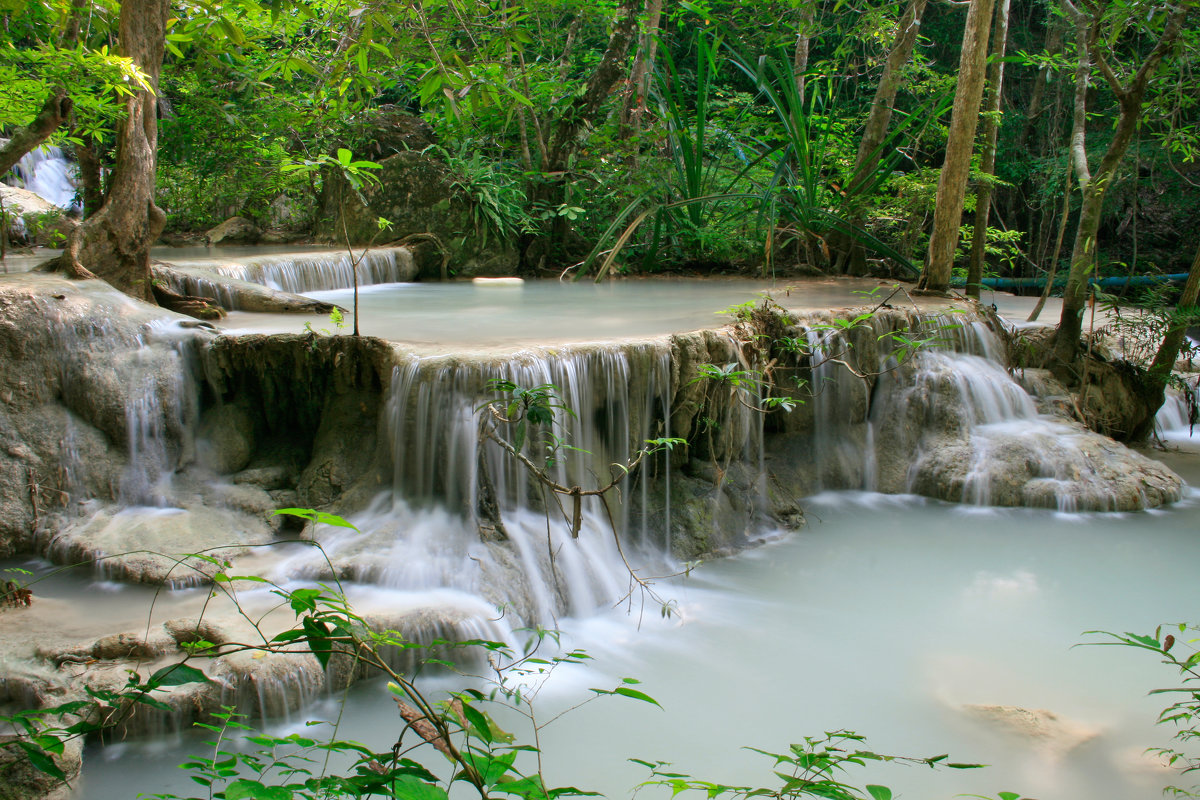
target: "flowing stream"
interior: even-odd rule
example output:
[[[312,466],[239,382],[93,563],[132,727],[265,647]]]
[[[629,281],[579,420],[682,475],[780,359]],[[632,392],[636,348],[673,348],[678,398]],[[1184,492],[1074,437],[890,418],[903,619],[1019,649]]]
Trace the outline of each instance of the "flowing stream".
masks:
[[[1046,457],[1037,488],[1050,492],[1079,470],[1070,429],[1037,416],[1031,400],[993,360],[991,333],[969,325],[957,333],[957,352],[929,353],[911,383],[880,391],[852,442],[838,422],[855,400],[836,386],[815,401],[817,487],[839,487],[804,500],[809,525],[798,532],[758,530],[761,546],[657,584],[674,611],[666,617],[637,593],[614,609],[629,582],[596,504],[586,504],[580,539],[557,534],[554,557],[546,561],[546,522],[521,475],[501,458],[476,458],[478,389],[491,377],[513,377],[520,384],[556,383],[578,416],[554,430],[591,453],[568,452],[556,468],[562,482],[631,458],[630,442],[672,432],[653,427],[670,403],[671,360],[658,339],[607,347],[545,343],[627,339],[712,327],[727,320],[715,313],[774,287],[789,308],[843,306],[871,283],[830,281],[793,292],[764,282],[645,282],[598,286],[536,283],[517,288],[383,283],[361,292],[364,332],[406,343],[412,356],[394,368],[384,412],[396,475],[353,520],[364,533],[335,532],[322,541],[333,562],[353,565],[350,598],[368,612],[433,600],[473,621],[458,634],[513,639],[511,620],[492,617],[495,601],[510,603],[512,619],[561,627],[568,645],[588,649],[595,662],[561,669],[539,693],[547,718],[629,675],[667,710],[612,697],[572,712],[542,734],[549,780],[624,797],[645,772],[625,759],[667,760],[702,778],[736,784],[770,779],[768,763],[742,746],[779,751],[805,736],[846,727],[867,735],[873,750],[916,756],[943,754],[994,766],[969,773],[888,768],[863,780],[891,784],[913,798],[1012,790],[1059,800],[1118,800],[1155,795],[1172,777],[1139,754],[1169,736],[1151,725],[1160,703],[1144,693],[1173,679],[1143,655],[1110,648],[1077,648],[1088,629],[1147,632],[1159,623],[1188,620],[1194,600],[1193,566],[1200,561],[1200,496],[1188,489],[1183,500],[1158,511],[1120,514],[988,508],[992,442],[1021,440]],[[962,505],[866,491],[878,485],[875,432],[938,377],[968,413],[964,423],[976,437]],[[102,800],[166,791],[186,793],[192,785],[176,767],[206,736],[180,727],[151,737],[91,748],[76,797]],[[380,684],[355,685],[345,696],[341,735],[387,750],[400,723]],[[620,487],[626,499],[615,520],[634,564],[658,571],[677,567],[646,514],[644,478]],[[47,596],[102,599],[80,614],[135,621],[148,593],[72,572],[41,588]],[[320,578],[323,567],[301,548],[284,546],[257,566],[282,584],[301,585]],[[472,525],[485,467],[512,546],[503,557]],[[970,705],[1044,709],[1057,716],[1038,736],[1016,733],[965,708]],[[129,411],[130,452],[154,454],[156,409],[150,405]],[[343,699],[318,695],[300,714],[264,723],[274,730],[304,730],[303,718],[335,719]],[[762,424],[730,417],[749,465],[762,462]],[[233,332],[298,327],[296,319],[234,313],[226,324]],[[126,487],[131,502],[155,505],[160,498],[150,474],[133,473]],[[1200,456],[1195,448],[1167,457],[1192,485],[1200,485]],[[434,353],[481,343],[516,357],[471,359]],[[202,602],[204,590],[193,588],[170,593],[181,608]],[[346,289],[312,293],[348,306]],[[1162,418],[1170,428],[1182,424],[1174,406]],[[190,388],[162,389],[168,399]]]
[[[1151,724],[1162,703],[1145,692],[1174,679],[1150,657],[1121,649],[1078,647],[1088,629],[1145,632],[1162,623],[1186,618],[1195,602],[1193,566],[1200,557],[1200,505],[1195,494],[1164,511],[1121,515],[1066,514],[1052,511],[977,509],[900,496],[831,491],[809,499],[809,527],[740,556],[712,563],[662,588],[679,606],[679,617],[663,621],[655,609],[624,608],[562,621],[569,645],[585,647],[596,658],[592,666],[566,668],[541,694],[546,717],[589,696],[588,687],[611,688],[621,676],[637,677],[666,710],[611,697],[569,714],[543,734],[550,780],[624,797],[645,772],[626,758],[673,761],[679,770],[724,782],[770,781],[768,763],[742,746],[778,751],[804,736],[846,727],[862,732],[877,751],[915,756],[950,752],[953,759],[991,764],[988,769],[966,772],[889,767],[868,773],[870,780],[891,785],[908,797],[942,797],[1009,790],[1057,800],[1119,800],[1154,796],[1172,776],[1139,754],[1147,746],[1166,744],[1170,731]],[[128,766],[136,758],[141,792],[186,786],[173,765],[200,740],[189,734],[172,739],[116,745],[91,756],[79,797],[128,798]],[[351,690],[341,733],[386,749],[399,727],[398,718],[379,683]],[[963,704],[998,704],[1050,710],[1063,720],[1062,737],[1041,740],[1008,731],[962,711]],[[1200,480],[1196,448],[1169,460],[1195,482]],[[320,702],[309,717],[334,719],[336,702]],[[300,722],[282,722],[274,729],[304,730]]]
[[[1125,514],[1087,514],[946,504],[917,497],[857,491],[825,491],[805,501],[810,524],[798,533],[769,535],[764,545],[659,585],[677,611],[668,619],[638,601],[588,614],[596,596],[569,605],[586,612],[559,619],[567,647],[583,647],[595,658],[591,664],[561,668],[537,698],[544,720],[629,676],[666,709],[610,697],[571,712],[542,733],[549,780],[623,797],[646,773],[628,758],[671,761],[681,771],[719,782],[772,784],[768,760],[743,747],[779,751],[803,737],[846,727],[865,734],[876,751],[924,757],[949,752],[953,760],[989,764],[988,769],[965,771],[876,766],[859,780],[889,784],[904,797],[939,797],[1017,791],[1046,800],[1118,800],[1156,796],[1175,776],[1141,753],[1146,747],[1167,744],[1171,730],[1152,725],[1162,702],[1145,694],[1175,678],[1146,655],[1116,648],[1082,647],[1089,629],[1148,632],[1160,623],[1186,620],[1195,601],[1193,567],[1200,557],[1200,493],[1190,489],[1183,500],[1159,511]],[[78,796],[98,800],[128,798],[130,760],[138,764],[138,791],[186,791],[187,780],[174,765],[201,748],[202,736],[179,730],[171,735],[117,744],[90,753]],[[387,750],[401,723],[380,683],[356,685],[343,699],[320,698],[302,715],[307,719],[342,720],[341,735]],[[443,582],[457,567],[432,563],[417,550],[391,552],[390,561],[410,574],[372,572],[377,583]],[[1032,736],[971,712],[968,706],[1009,706],[1050,712],[1058,718]],[[1200,448],[1182,430],[1169,437],[1184,450],[1157,454],[1195,485],[1200,484]],[[354,518],[365,529],[395,518],[395,509],[374,508]],[[267,724],[275,732],[306,732],[300,716]],[[440,524],[426,512],[416,512],[417,526]],[[430,690],[462,684],[442,679],[430,681]],[[1176,425],[1178,409],[1168,408],[1162,419]],[[383,589],[371,602],[398,602]],[[416,567],[443,574],[411,575]],[[443,517],[439,536],[453,526]],[[612,556],[587,556],[597,565]],[[499,712],[504,725],[519,722]]]

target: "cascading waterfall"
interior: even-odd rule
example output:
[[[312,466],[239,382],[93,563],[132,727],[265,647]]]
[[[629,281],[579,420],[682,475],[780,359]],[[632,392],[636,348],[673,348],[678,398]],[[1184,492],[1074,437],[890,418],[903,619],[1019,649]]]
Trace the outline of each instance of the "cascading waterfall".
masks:
[[[1107,460],[1097,438],[1080,427],[1038,414],[1033,398],[1013,379],[999,359],[1002,348],[995,334],[978,321],[948,329],[942,319],[932,321],[949,339],[944,346],[924,348],[905,366],[881,377],[875,394],[883,400],[872,409],[871,419],[876,431],[890,427],[887,439],[893,448],[904,439],[913,450],[903,490],[980,506],[1003,505],[1051,506],[1061,511],[1115,510],[1117,501],[1103,472]]]
[[[67,160],[61,148],[54,146],[40,146],[25,154],[13,169],[26,189],[42,197],[51,203],[64,209],[78,209],[80,205],[76,202],[75,169]]]
[[[581,348],[555,354],[524,354],[505,362],[410,357],[394,369],[386,414],[395,472],[392,487],[378,495],[367,510],[352,518],[361,533],[339,531],[323,537],[322,546],[336,564],[348,560],[355,578],[406,592],[451,591],[510,608],[518,620],[545,624],[565,614],[586,615],[629,591],[629,578],[614,533],[641,558],[666,560],[666,542],[650,540],[645,520],[630,519],[630,493],[648,493],[649,468],[621,480],[609,500],[613,526],[599,498],[588,498],[582,503],[581,532],[573,539],[564,518],[571,515],[570,500],[543,491],[524,465],[481,436],[481,405],[497,395],[488,389],[491,380],[504,378],[524,388],[553,385],[563,407],[548,430],[531,429],[525,451],[536,455],[551,440],[566,444],[546,467],[547,475],[562,485],[596,489],[619,474],[614,464],[629,464],[645,440],[669,435],[671,351],[665,342],[618,348]],[[318,561],[303,555],[283,569],[294,574],[320,572]],[[501,423],[499,434],[511,438],[514,433]]]
[[[237,297],[218,278],[234,279],[264,285],[272,289],[294,293],[308,293],[353,287],[356,273],[359,287],[381,284],[412,281],[417,273],[411,250],[401,247],[386,247],[370,250],[364,256],[361,252],[333,251],[268,255],[232,261],[195,260],[183,262],[188,271],[179,275],[176,289],[190,295],[210,298],[233,310],[238,310]]]
[[[1193,409],[1200,407],[1200,384],[1195,384],[1184,390],[1169,390],[1162,406],[1157,413],[1155,423],[1157,433],[1165,435],[1192,437],[1195,421],[1192,417]],[[1184,391],[1190,396],[1185,396]]]

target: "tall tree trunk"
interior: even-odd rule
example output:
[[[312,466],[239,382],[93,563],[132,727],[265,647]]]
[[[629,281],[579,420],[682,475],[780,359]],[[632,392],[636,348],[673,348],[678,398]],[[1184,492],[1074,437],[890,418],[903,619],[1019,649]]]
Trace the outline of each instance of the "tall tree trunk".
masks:
[[[887,135],[895,101],[901,82],[901,72],[911,58],[919,32],[921,21],[928,0],[911,0],[898,24],[896,37],[887,58],[859,144],[853,174],[846,191],[852,196],[856,195],[868,181],[878,166],[882,155],[882,147]],[[857,274],[865,272],[865,253],[861,245],[843,234],[834,236],[834,247],[839,253],[839,269]],[[850,222],[856,226],[861,224],[861,217],[857,216]]]
[[[982,138],[981,170],[984,175],[995,177],[995,160],[1000,123],[999,116],[1001,104],[1004,72],[1004,62],[1008,33],[1010,0],[998,0],[993,41],[993,58],[989,71],[988,81],[990,85]],[[978,188],[971,250],[969,259],[966,292],[969,297],[979,299],[986,252],[987,234],[993,188],[992,182],[984,180]]]
[[[92,217],[102,206],[104,201],[101,177],[100,158],[96,149],[96,142],[80,132],[80,143],[75,146],[75,151],[83,206],[84,218]]]
[[[663,8],[663,0],[646,0],[643,16],[645,23],[639,36],[637,51],[630,74],[630,88],[622,114],[622,136],[635,138],[640,131],[647,108],[651,73],[654,67],[659,40],[658,33],[660,27]]]
[[[607,47],[591,75],[583,93],[567,106],[559,116],[549,139],[543,171],[551,177],[542,187],[535,199],[555,206],[564,202],[570,184],[568,173],[571,160],[578,146],[581,132],[595,121],[603,106],[617,85],[626,76],[627,57],[636,33],[638,12],[644,0],[621,0]],[[549,242],[536,243],[525,254],[526,261],[544,262],[548,254],[545,245],[552,249],[566,240],[570,230],[570,220],[565,216],[555,216]]]
[[[0,174],[6,173],[26,154],[46,141],[69,117],[72,107],[72,101],[64,89],[58,89],[49,95],[35,119],[25,127],[18,129],[0,150]]]
[[[971,0],[965,27],[956,91],[945,157],[936,194],[933,228],[924,272],[919,287],[927,291],[944,292],[949,287],[969,175],[970,166],[984,85],[987,49],[992,13],[992,0]]]
[[[570,156],[574,153],[581,130],[593,122],[601,107],[619,81],[625,76],[626,60],[637,26],[637,10],[643,0],[622,0],[617,9],[614,27],[605,51],[590,77],[584,93],[575,99],[560,116],[551,138],[548,150],[548,162],[545,166],[547,172],[560,172],[565,169]]]
[[[134,92],[125,102],[125,116],[118,126],[116,156],[107,196],[102,207],[78,227],[68,249],[76,274],[93,273],[131,296],[153,302],[149,250],[165,225],[165,214],[155,203],[155,177],[157,150],[156,94],[164,51],[165,30],[170,0],[124,0],[121,5],[119,25],[121,51],[145,75],[149,88]]]
[[[802,107],[804,103],[806,91],[806,75],[810,57],[812,37],[814,30],[816,0],[804,0],[798,11],[796,40],[793,56],[793,71],[797,94]]]
[[[1118,100],[1119,117],[1108,147],[1096,171],[1090,174],[1083,129],[1078,120],[1086,111],[1086,88],[1076,93],[1076,125],[1071,144],[1074,163],[1083,198],[1075,237],[1059,325],[1055,337],[1055,353],[1060,365],[1065,368],[1071,364],[1078,352],[1089,279],[1095,263],[1097,240],[1105,196],[1136,130],[1142,111],[1142,104],[1148,82],[1180,35],[1188,7],[1184,3],[1172,10],[1158,41],[1126,85],[1121,82],[1105,58],[1098,44],[1099,18],[1081,11],[1069,0],[1058,0],[1076,25],[1077,37],[1085,46],[1080,55],[1081,62],[1087,58],[1094,62]]]
[[[1165,401],[1165,391],[1185,338],[1189,322],[1195,317],[1197,301],[1200,297],[1200,247],[1198,247],[1185,284],[1177,304],[1175,317],[1164,337],[1148,370],[1147,422],[1143,427],[1132,432],[1131,441],[1146,440],[1153,432],[1154,416]]]

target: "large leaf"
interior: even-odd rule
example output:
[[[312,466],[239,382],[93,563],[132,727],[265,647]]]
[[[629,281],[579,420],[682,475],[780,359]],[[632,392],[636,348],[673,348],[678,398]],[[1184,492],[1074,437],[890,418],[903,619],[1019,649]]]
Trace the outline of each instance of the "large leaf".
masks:
[[[148,683],[151,687],[177,686],[192,683],[207,683],[212,681],[203,671],[180,662],[176,664],[166,666],[154,672],[149,678]]]

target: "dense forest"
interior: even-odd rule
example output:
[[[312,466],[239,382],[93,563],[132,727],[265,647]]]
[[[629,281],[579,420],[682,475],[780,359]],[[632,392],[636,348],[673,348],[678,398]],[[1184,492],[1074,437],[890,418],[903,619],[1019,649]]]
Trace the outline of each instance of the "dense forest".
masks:
[[[222,220],[238,216],[242,240],[416,241],[447,256],[450,272],[534,275],[791,270],[837,274],[921,275],[922,287],[941,292],[954,280],[975,294],[984,275],[1065,281],[1067,335],[1059,337],[1060,356],[1071,358],[1090,276],[1183,274],[1196,248],[1190,223],[1200,211],[1196,61],[1200,45],[1200,8],[1194,3],[974,0],[970,3],[760,2],[434,0],[420,3],[262,2],[198,3],[49,1],[12,4],[5,18],[0,124],[11,138],[0,154],[0,169],[43,141],[65,145],[78,165],[83,223],[63,258],[68,272],[98,274],[135,295],[149,297],[147,253],[154,241],[195,242]]]
[[[544,783],[538,718],[523,709],[550,671],[588,660],[548,626],[615,607],[672,621],[686,609],[652,585],[688,576],[700,561],[787,539],[812,508],[844,519],[852,553],[807,551],[787,582],[815,590],[809,604],[769,598],[788,618],[774,629],[764,615],[736,620],[736,644],[701,657],[670,651],[669,689],[707,663],[778,662],[787,673],[722,677],[688,692],[701,723],[674,723],[662,738],[715,737],[721,681],[749,685],[734,713],[790,720],[786,700],[840,692],[801,671],[827,652],[869,704],[890,703],[878,683],[895,680],[904,735],[950,709],[1071,729],[1051,711],[946,699],[929,673],[901,670],[890,636],[911,625],[906,644],[946,675],[1049,674],[1031,640],[1064,640],[1030,625],[1057,618],[1052,593],[1094,615],[1099,598],[1123,606],[1190,588],[1196,514],[1181,476],[1113,439],[1146,444],[1174,380],[1180,435],[1198,419],[1193,327],[1200,323],[1200,0],[0,0],[0,176],[49,147],[74,164],[78,194],[72,207],[31,212],[0,195],[0,273],[6,247],[49,246],[39,270],[100,282],[21,274],[0,278],[0,556],[81,564],[112,586],[160,584],[170,618],[112,621],[91,577],[65,601],[17,560],[0,562],[0,798],[54,797],[80,773],[84,735],[158,738],[162,719],[219,733],[212,754],[183,764],[210,797],[386,796],[448,800],[443,783],[479,796],[550,800],[594,793]],[[207,319],[264,311],[166,285],[167,246],[324,245],[349,262],[346,313],[318,289],[255,285],[310,318],[266,335],[229,335],[119,294]],[[841,783],[845,768],[883,760],[956,769],[978,765],[875,754],[856,733],[835,730],[772,758],[781,789],[709,784],[651,761],[647,786],[736,798],[892,798],[890,789]],[[666,315],[666,295],[735,283],[632,280],[591,288],[562,282],[663,275],[888,279],[821,282],[871,296],[862,309],[793,309],[758,295],[696,325],[644,340],[627,332],[631,315]],[[246,741],[285,755],[217,749],[253,715],[308,715],[316,699],[344,691],[371,670],[390,679],[382,705],[405,721],[392,749],[264,733]],[[398,316],[446,317],[478,353],[445,352],[455,344],[358,329],[358,269],[371,248],[414,269],[377,284],[449,292],[388,299]],[[1114,635],[1101,642],[1145,650],[1180,673],[1184,695],[1161,716],[1196,741],[1198,654],[1163,626],[1151,636]],[[577,328],[612,288],[627,289],[620,341],[553,342],[547,319]],[[451,666],[458,646],[475,649],[495,675],[441,701],[405,673]],[[999,286],[1063,298],[1043,327],[1002,323],[986,290]],[[519,311],[539,346],[508,354],[485,310],[548,287],[561,293]],[[873,568],[898,582],[858,612],[838,605]],[[532,744],[507,734],[479,708],[494,700],[527,718]],[[1037,555],[1001,570],[981,555],[989,538]],[[405,737],[450,763],[448,780],[407,759]],[[626,677],[590,693],[660,706]],[[1042,565],[1052,544],[1079,579],[1063,583]],[[1082,754],[1089,781],[1109,782],[1099,744]],[[997,607],[1021,623],[1011,646],[990,627]],[[953,573],[959,583],[918,607],[909,596]],[[148,778],[127,754],[115,792]],[[996,639],[1016,660],[1010,666],[964,634]],[[1157,752],[1186,774],[1200,761],[1170,747]],[[700,599],[734,620],[740,608],[716,591]],[[883,545],[946,574],[924,579]],[[817,628],[846,630],[846,641],[812,645]],[[431,282],[504,276],[488,288]],[[475,289],[505,299],[458,306]],[[634,722],[581,746],[628,737]],[[1071,691],[1103,671],[1071,673]],[[1090,539],[1059,535],[1070,518]],[[518,750],[539,763],[518,773]],[[527,650],[509,647],[528,624]],[[738,281],[748,296],[769,282]]]

